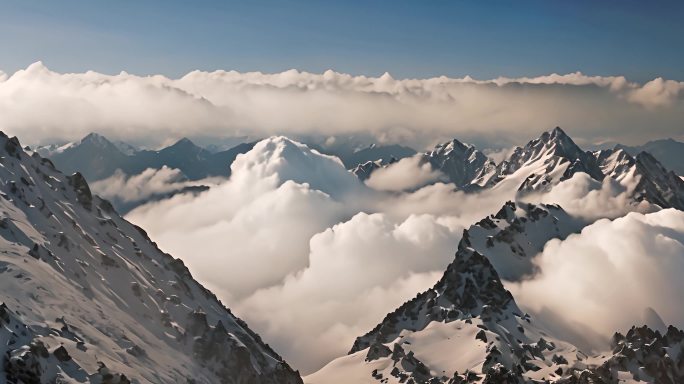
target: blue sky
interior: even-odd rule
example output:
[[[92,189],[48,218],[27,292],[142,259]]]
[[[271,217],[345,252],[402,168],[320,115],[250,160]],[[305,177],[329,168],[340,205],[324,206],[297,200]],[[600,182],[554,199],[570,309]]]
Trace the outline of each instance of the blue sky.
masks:
[[[316,72],[332,69],[353,74],[379,75],[387,71],[396,77],[465,76],[488,78],[500,76],[528,76],[579,71],[594,75],[624,75],[633,80],[644,81],[660,76],[684,81],[684,1],[565,1],[551,0],[529,1],[329,1],[253,0],[240,2],[224,1],[60,1],[0,0],[0,70],[10,73],[38,60],[60,72],[92,70],[115,74],[122,70],[138,74],[160,73],[176,77],[195,69],[229,69],[274,72],[292,68]]]

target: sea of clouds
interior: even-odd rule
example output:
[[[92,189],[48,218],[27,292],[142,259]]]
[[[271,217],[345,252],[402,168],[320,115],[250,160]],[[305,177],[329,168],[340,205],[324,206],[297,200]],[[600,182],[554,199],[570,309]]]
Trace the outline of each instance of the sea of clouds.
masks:
[[[210,190],[147,203],[130,212],[126,218],[142,226],[163,249],[184,260],[196,278],[211,289],[294,366],[306,374],[348,351],[355,337],[368,331],[393,309],[435,283],[451,260],[464,229],[518,197],[519,180],[511,179],[478,193],[464,194],[413,156],[374,173],[364,184],[346,170],[339,159],[316,152],[290,138],[318,136],[325,143],[339,138],[362,137],[377,143],[398,143],[420,149],[454,138],[489,145],[492,158],[503,158],[512,146],[536,136],[541,131],[560,124],[582,144],[618,141],[629,145],[663,137],[682,138],[681,123],[684,119],[684,83],[658,78],[640,85],[620,76],[553,75],[531,78],[480,80],[469,78],[394,79],[388,74],[374,78],[332,72],[314,74],[292,70],[276,74],[196,71],[174,80],[163,76],[107,75],[94,72],[61,74],[36,63],[11,75],[0,73],[0,129],[30,144],[72,141],[94,131],[111,138],[156,148],[184,137],[204,139],[234,137],[263,140],[231,165],[231,179],[214,179],[188,183],[175,169],[148,170],[139,175],[117,174],[93,185],[93,190],[109,198],[132,203],[194,185],[211,185]],[[560,334],[590,348],[602,348],[611,333],[642,321],[643,311],[651,307],[667,322],[684,327],[684,317],[676,304],[684,272],[683,213],[631,202],[630,190],[637,180],[597,181],[579,173],[543,194],[526,196],[525,201],[557,203],[588,226],[579,234],[551,243],[533,260],[540,274],[517,282],[505,282],[520,304]]]
[[[452,260],[463,230],[480,219],[499,210],[506,201],[518,199],[517,188],[521,180],[510,180],[478,193],[466,194],[441,181],[419,188],[390,177],[378,185],[370,179],[365,184],[348,172],[337,158],[321,154],[293,140],[281,136],[262,140],[249,152],[238,157],[231,167],[232,174],[230,179],[197,196],[183,195],[141,206],[126,217],[142,226],[163,249],[184,260],[196,277],[216,293],[297,368],[308,373],[347,351],[356,337],[368,331],[390,311],[435,283]],[[543,195],[526,197],[526,201],[559,203],[578,220],[589,223],[600,217],[617,218],[631,211],[649,211],[655,209],[647,204],[633,204],[628,197],[630,186],[610,181],[598,182],[583,174],[578,174]],[[410,176],[426,172],[418,162],[408,160],[391,165]],[[551,308],[562,317],[571,308]],[[538,299],[524,292],[521,303]]]

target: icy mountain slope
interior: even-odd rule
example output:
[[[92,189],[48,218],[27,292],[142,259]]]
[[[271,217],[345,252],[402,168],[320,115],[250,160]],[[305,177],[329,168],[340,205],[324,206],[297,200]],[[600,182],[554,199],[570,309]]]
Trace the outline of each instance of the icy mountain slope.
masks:
[[[16,139],[1,134],[0,142],[0,303],[0,354],[3,360],[0,382],[91,382],[114,383],[120,382],[269,383],[298,383],[302,380],[288,365],[239,319],[220,303],[213,294],[196,282],[182,262],[160,251],[144,232],[117,215],[109,203],[91,194],[88,185],[80,174],[66,176],[55,170],[50,161],[24,152]]]

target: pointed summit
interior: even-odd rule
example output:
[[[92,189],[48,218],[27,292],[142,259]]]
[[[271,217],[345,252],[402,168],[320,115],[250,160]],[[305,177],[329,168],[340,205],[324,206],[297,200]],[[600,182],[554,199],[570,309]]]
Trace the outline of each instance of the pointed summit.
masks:
[[[199,148],[198,146],[194,144],[191,140],[186,137],[183,137],[175,143],[167,148],[185,148],[183,149],[190,148]]]
[[[186,137],[184,137],[179,140],[178,140],[176,144],[182,144],[186,145],[190,144],[194,145],[194,144],[191,140]]]
[[[552,131],[543,133],[539,139],[534,140],[527,144],[526,148],[533,148],[538,149],[541,144],[546,149],[550,149],[554,155],[560,156],[572,160],[581,159],[586,156],[584,152],[560,127],[556,127]]]
[[[552,130],[551,134],[557,136],[569,136],[558,126],[557,126]]]

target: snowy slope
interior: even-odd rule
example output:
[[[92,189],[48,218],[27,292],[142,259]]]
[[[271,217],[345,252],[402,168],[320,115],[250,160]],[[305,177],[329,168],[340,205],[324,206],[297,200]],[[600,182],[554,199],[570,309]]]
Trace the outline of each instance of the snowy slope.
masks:
[[[107,382],[282,383],[297,383],[301,381],[297,374],[252,331],[217,300],[215,296],[194,280],[182,262],[160,251],[144,232],[117,215],[108,202],[92,195],[83,177],[78,174],[66,176],[54,169],[50,161],[24,152],[15,138],[8,138],[3,134],[0,138],[0,300],[0,353],[3,359],[0,383],[21,379],[25,382]]]

